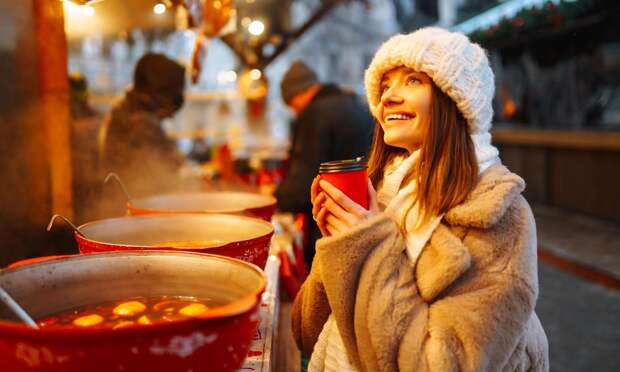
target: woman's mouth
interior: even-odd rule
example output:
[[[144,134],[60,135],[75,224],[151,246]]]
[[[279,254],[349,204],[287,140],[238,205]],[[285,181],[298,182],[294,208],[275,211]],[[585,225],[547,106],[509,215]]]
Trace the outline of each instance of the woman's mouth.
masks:
[[[387,122],[394,121],[398,121],[409,120],[415,118],[415,115],[404,113],[392,113],[394,114],[389,114],[384,117],[384,121]]]

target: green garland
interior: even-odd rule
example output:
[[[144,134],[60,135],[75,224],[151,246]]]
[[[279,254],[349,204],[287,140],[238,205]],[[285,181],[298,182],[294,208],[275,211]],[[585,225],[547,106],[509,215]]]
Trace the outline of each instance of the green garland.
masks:
[[[581,0],[575,1],[563,0],[558,4],[549,2],[540,7],[535,7],[525,8],[521,10],[511,19],[503,18],[497,24],[487,28],[474,31],[468,35],[472,40],[483,45],[513,37],[537,30],[548,29],[560,29],[574,20],[589,14],[594,10],[596,1],[594,0]]]

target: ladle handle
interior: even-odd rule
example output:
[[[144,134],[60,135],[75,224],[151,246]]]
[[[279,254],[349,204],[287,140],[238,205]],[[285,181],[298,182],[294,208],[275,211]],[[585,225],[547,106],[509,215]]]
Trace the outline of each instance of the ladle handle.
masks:
[[[32,328],[38,329],[39,328],[35,321],[34,321],[18,303],[14,301],[12,297],[0,286],[0,301],[7,305],[22,321]]]
[[[74,229],[75,232],[84,237],[85,237],[83,233],[79,230],[79,228],[74,225],[70,220],[63,216],[58,214],[54,214],[56,215],[53,215],[47,227],[47,231],[50,231],[54,223],[57,218],[60,218]]]
[[[122,190],[122,191],[126,197],[128,202],[131,202],[131,197],[127,189],[124,184],[116,173],[112,172],[108,173],[104,181],[104,185],[105,184],[112,178],[114,178],[120,186]]]

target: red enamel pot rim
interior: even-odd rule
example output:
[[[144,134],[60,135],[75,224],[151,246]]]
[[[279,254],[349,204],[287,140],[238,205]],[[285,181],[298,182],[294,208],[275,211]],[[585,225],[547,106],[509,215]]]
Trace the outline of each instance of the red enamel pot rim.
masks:
[[[77,255],[78,254],[70,254],[66,255],[55,255],[47,256],[33,257],[20,260],[13,262],[6,267],[6,269],[10,269],[30,264],[47,261],[62,259]]]
[[[272,224],[261,219],[257,218],[237,215],[192,213],[160,214],[153,214],[130,216],[111,218],[93,221],[83,224],[78,227],[80,231],[100,228],[107,224],[121,223],[126,224],[137,224],[151,220],[160,220],[161,223],[165,223],[183,219],[193,220],[205,224],[222,221],[241,224],[245,223],[253,225],[262,231],[254,234],[246,239],[224,241],[218,244],[199,246],[184,246],[178,247],[162,244],[136,244],[117,242],[112,242],[86,236],[76,232],[74,234],[75,238],[79,245],[85,244],[97,246],[104,249],[115,250],[169,250],[208,253],[208,249],[225,247],[230,245],[241,246],[253,244],[258,241],[270,239],[274,232],[274,228]],[[177,240],[183,240],[183,237],[179,236]]]
[[[92,253],[77,255],[68,255],[64,257],[51,256],[49,260],[42,259],[33,263],[17,264],[1,271],[0,276],[4,274],[30,270],[34,267],[47,268],[51,269],[60,262],[65,263],[78,264],[82,261],[110,257],[160,256],[181,257],[203,260],[212,260],[224,262],[229,265],[247,270],[256,275],[257,285],[250,293],[225,305],[212,308],[205,314],[198,317],[146,325],[136,324],[118,329],[112,329],[108,327],[54,327],[35,329],[23,323],[0,319],[0,337],[23,337],[40,340],[61,338],[79,340],[97,338],[134,338],[140,335],[162,334],[197,329],[206,326],[212,322],[224,321],[253,310],[258,304],[266,286],[266,277],[263,271],[255,265],[238,259],[222,256],[202,253],[140,250],[136,251]]]
[[[134,199],[127,203],[127,209],[132,213],[140,214],[155,213],[220,213],[231,214],[247,212],[276,205],[277,200],[273,196],[256,193],[237,191],[213,191],[209,192],[186,192],[159,194],[141,198]],[[193,206],[178,206],[184,202],[189,202]],[[203,204],[203,207],[195,207],[196,204]],[[219,202],[225,205],[218,206]],[[236,206],[229,206],[232,204],[236,204]]]

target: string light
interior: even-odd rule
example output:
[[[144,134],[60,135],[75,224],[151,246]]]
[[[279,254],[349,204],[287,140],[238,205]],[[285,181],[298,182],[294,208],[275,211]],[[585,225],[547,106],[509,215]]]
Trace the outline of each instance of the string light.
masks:
[[[250,23],[248,27],[248,31],[253,35],[257,36],[261,35],[264,31],[265,27],[263,23],[259,20],[255,20]]]
[[[228,81],[233,82],[237,79],[237,75],[236,72],[231,70],[232,71],[228,71],[227,75],[228,79]]]
[[[260,70],[258,69],[252,69],[250,72],[250,78],[254,80],[259,80],[262,76],[262,74]]]
[[[88,17],[91,17],[95,15],[95,9],[91,6],[83,6],[82,9],[83,14]]]
[[[81,9],[80,5],[70,2],[63,2],[65,12],[74,14],[79,13],[80,9]]]
[[[154,13],[160,15],[166,12],[166,7],[163,3],[159,3],[155,5],[154,4],[153,11]]]
[[[220,84],[235,82],[237,78],[237,75],[235,71],[231,70],[227,71],[222,71],[218,72],[217,77],[217,79]]]

